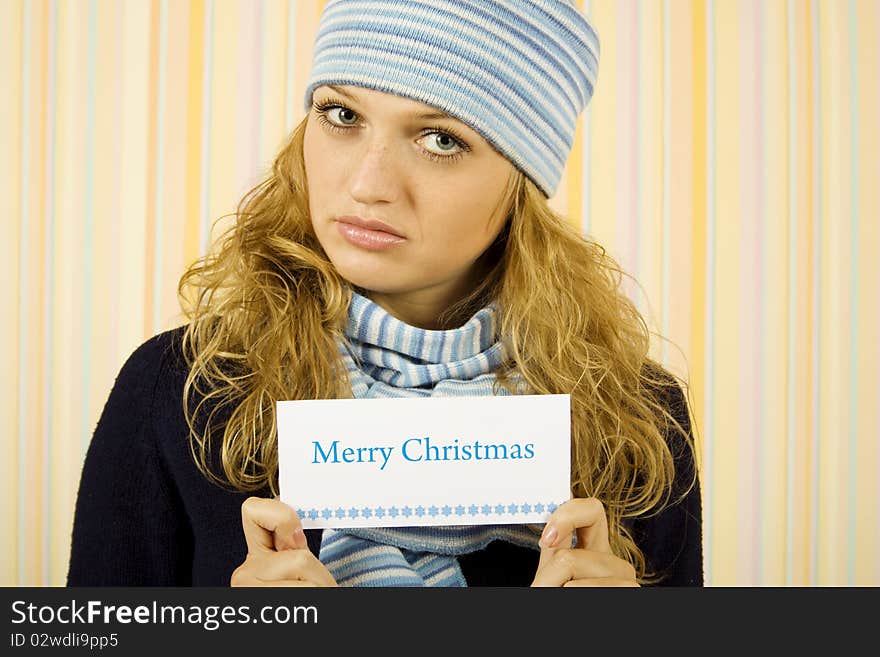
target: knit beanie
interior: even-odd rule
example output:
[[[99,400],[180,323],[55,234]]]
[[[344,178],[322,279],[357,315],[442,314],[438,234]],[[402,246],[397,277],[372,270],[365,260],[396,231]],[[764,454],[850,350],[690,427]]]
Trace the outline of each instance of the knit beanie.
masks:
[[[468,124],[525,174],[549,197],[555,193],[574,140],[577,119],[591,98],[597,75],[600,42],[594,29],[572,0],[328,0],[321,17],[314,45],[312,68],[304,99],[306,111],[311,107],[313,90],[323,84],[348,84],[393,93],[431,105]]]

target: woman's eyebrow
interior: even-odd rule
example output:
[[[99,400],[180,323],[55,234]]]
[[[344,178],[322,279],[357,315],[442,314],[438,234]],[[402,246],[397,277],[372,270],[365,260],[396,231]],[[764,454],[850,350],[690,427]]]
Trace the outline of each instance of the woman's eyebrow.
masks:
[[[453,117],[446,113],[440,110],[435,110],[412,115],[417,119],[445,119],[460,122],[457,118]],[[337,86],[328,84],[326,87],[345,97],[354,102],[359,102],[359,99],[352,94]]]

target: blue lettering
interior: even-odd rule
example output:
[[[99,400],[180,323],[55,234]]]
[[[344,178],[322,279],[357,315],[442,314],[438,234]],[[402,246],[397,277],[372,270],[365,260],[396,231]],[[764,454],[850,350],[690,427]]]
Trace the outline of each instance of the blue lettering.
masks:
[[[402,446],[402,454],[405,459],[412,462],[417,462],[422,460],[422,456],[418,456],[417,458],[411,458],[408,453],[407,449],[408,445],[412,442],[421,443],[421,439],[417,438],[411,438],[404,442]]]
[[[319,453],[322,459],[325,464],[332,455],[332,460],[335,464],[339,462],[337,454],[337,450],[338,440],[333,442],[330,449],[326,452],[325,452],[318,441],[313,441],[314,449],[314,454],[312,463],[316,464],[318,463]]]
[[[500,444],[491,444],[485,446],[486,452],[486,458],[492,460],[505,459],[508,457],[507,453],[507,449],[506,445]],[[492,451],[492,456],[488,456],[490,448]],[[499,456],[499,448],[501,451],[502,456]]]
[[[425,451],[426,453],[425,460],[431,461],[446,460],[440,458],[440,451],[438,447],[431,445],[430,441],[430,437],[425,437]]]
[[[383,456],[384,460],[380,469],[384,470],[387,464],[393,450],[393,447],[380,447],[378,449]],[[371,462],[372,460],[372,453],[371,455]]]

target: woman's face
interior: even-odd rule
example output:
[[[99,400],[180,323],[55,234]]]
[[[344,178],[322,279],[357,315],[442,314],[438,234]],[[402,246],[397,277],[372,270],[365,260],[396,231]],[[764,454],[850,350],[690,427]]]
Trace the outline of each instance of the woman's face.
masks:
[[[353,284],[370,291],[370,297],[400,319],[428,328],[438,312],[469,293],[479,281],[475,263],[503,228],[508,209],[500,206],[513,165],[474,130],[432,107],[410,99],[362,87],[329,85],[316,88],[304,138],[304,156],[312,224],[320,243],[340,274]]]

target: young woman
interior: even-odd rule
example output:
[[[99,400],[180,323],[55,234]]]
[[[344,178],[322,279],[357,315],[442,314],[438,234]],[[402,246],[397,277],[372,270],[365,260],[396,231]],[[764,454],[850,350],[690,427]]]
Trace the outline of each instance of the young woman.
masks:
[[[349,0],[327,3],[319,28],[306,102],[310,110],[276,158],[271,175],[242,200],[235,225],[182,278],[179,292],[189,323],[144,342],[123,366],[89,446],[77,502],[68,583],[72,585],[536,585],[702,585],[701,506],[688,409],[681,384],[648,356],[651,338],[645,322],[619,288],[623,273],[601,246],[582,236],[547,204],[561,177],[578,117],[592,94],[599,52],[595,31],[572,3],[555,0],[487,1]],[[572,498],[553,512],[540,534],[527,525],[304,531],[294,510],[277,499],[276,400],[302,399],[514,394],[571,394]]]

